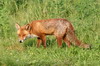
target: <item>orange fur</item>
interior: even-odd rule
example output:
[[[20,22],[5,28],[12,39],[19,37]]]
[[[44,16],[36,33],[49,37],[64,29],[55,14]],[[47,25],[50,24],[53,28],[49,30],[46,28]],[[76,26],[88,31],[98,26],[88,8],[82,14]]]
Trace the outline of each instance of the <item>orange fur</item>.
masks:
[[[42,40],[42,42],[45,49],[46,47],[46,35],[54,35],[56,37],[58,45],[60,48],[62,45],[62,41],[63,39],[65,43],[69,45],[67,46],[70,47],[70,44],[73,43],[78,46],[85,48],[89,48],[90,46],[90,45],[82,43],[80,40],[79,41],[75,35],[74,30],[74,29],[72,25],[68,20],[64,19],[50,19],[46,20],[39,20],[33,21],[30,23],[24,26],[19,26],[17,23],[16,25],[17,30],[18,29],[17,33],[18,31],[19,38],[20,40],[24,40],[28,35],[32,35],[31,36],[33,35],[37,37],[37,47],[39,47]]]

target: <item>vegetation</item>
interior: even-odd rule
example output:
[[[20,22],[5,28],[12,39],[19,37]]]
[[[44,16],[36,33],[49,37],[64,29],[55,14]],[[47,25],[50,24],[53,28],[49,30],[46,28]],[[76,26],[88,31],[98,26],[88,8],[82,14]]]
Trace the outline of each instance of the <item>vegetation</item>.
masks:
[[[100,64],[100,0],[0,0],[0,66],[99,66]],[[84,42],[92,45],[92,48],[90,49],[83,49],[72,45],[71,48],[68,48],[64,42],[62,48],[58,48],[58,46],[55,37],[51,36],[48,36],[47,39],[47,48],[45,49],[41,46],[40,48],[36,48],[36,38],[27,40],[23,43],[21,45],[18,41],[18,38],[16,32],[15,23],[18,23],[22,25],[26,24],[34,20],[46,19],[50,19],[53,18],[63,18],[68,19],[72,23],[75,28],[75,32],[79,39]]]

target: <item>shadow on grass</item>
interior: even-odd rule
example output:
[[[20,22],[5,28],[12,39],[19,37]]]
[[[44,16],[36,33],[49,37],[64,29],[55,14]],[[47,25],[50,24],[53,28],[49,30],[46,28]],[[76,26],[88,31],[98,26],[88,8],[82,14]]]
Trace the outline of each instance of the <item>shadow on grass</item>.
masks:
[[[32,47],[32,46],[36,47],[37,41],[37,39],[30,38],[32,39],[28,39],[24,41],[23,45],[26,47]],[[55,38],[47,38],[46,41],[46,46],[48,47],[52,47],[56,44],[58,46],[57,42]],[[62,42],[62,48],[64,48],[68,47],[66,43],[64,42]],[[73,44],[71,44],[71,46],[78,47],[80,47]],[[42,42],[40,46],[43,46]],[[89,48],[87,49],[91,49],[93,48]],[[83,47],[83,49],[84,49],[84,48]]]
[[[27,47],[33,47],[31,46],[36,45],[36,40],[32,39],[27,39],[26,41],[25,39],[24,46]]]
[[[37,42],[37,39],[27,39],[26,41],[25,39],[24,45],[25,47],[29,47],[36,46]],[[51,39],[47,38],[46,43],[47,47],[52,47],[55,43],[56,45],[56,39]],[[43,46],[42,42],[40,46]]]
[[[25,39],[24,45],[25,47],[29,47],[36,46],[37,42],[37,40],[35,39],[27,39],[26,41]],[[51,39],[52,38],[47,38],[46,41],[46,46],[49,47],[53,47],[56,43],[58,47],[58,45],[57,42],[55,38]],[[62,48],[66,48],[67,46],[68,45],[64,42],[62,42]],[[43,46],[42,42],[40,46]]]

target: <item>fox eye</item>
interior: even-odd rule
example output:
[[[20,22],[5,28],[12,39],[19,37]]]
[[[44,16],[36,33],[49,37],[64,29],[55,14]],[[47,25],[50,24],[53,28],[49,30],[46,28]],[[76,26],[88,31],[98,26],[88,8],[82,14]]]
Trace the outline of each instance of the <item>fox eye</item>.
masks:
[[[25,36],[26,36],[26,34],[22,35]]]

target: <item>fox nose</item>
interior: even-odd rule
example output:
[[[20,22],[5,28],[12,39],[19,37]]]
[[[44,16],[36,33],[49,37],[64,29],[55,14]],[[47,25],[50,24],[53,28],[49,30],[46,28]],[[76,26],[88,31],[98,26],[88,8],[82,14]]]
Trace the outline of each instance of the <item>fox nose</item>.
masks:
[[[24,40],[19,40],[20,43],[24,42],[22,41]]]

